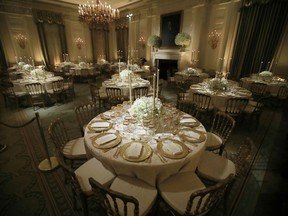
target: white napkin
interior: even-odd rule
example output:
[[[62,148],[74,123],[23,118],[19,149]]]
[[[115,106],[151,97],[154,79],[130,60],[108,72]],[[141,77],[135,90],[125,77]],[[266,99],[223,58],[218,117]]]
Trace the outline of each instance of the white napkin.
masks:
[[[195,119],[191,118],[183,118],[185,119],[181,119],[180,122],[181,123],[194,123],[197,121]]]
[[[171,155],[177,155],[181,153],[182,153],[183,149],[182,150],[182,146],[179,145],[170,140],[167,140],[163,141],[163,144],[162,149],[167,153]]]
[[[95,122],[91,124],[91,127],[94,128],[105,128],[109,127],[110,123],[109,125],[109,122]]]
[[[198,139],[200,138],[200,134],[192,131],[184,131],[181,133],[191,138]]]
[[[187,114],[184,114],[180,117],[185,118],[191,118],[191,115]]]
[[[111,117],[114,113],[111,111],[107,111],[103,113],[104,116]]]
[[[130,158],[137,159],[141,156],[143,148],[143,145],[141,143],[133,142],[126,150],[126,155]]]
[[[96,144],[101,145],[105,144],[112,141],[116,139],[118,137],[114,134],[107,134],[105,135],[100,137],[96,139]]]

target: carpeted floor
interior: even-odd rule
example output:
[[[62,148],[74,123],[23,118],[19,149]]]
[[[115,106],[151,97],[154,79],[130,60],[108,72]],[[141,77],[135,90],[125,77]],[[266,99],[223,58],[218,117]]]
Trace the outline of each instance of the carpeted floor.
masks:
[[[46,158],[42,142],[36,122],[35,120],[32,123],[22,128],[10,128],[0,125],[0,143],[6,143],[7,149],[0,154],[0,215],[82,215],[80,208],[74,212],[72,205],[71,191],[68,185],[65,184],[63,174],[61,169],[57,169],[51,172],[41,172],[38,168],[39,163]],[[231,135],[231,139],[227,145],[226,150],[228,155],[234,152],[242,140],[248,136],[252,138],[255,144],[252,157],[257,151],[258,153],[246,182],[244,178],[238,180],[234,185],[229,195],[227,207],[234,212],[230,215],[258,215],[259,209],[269,208],[269,204],[267,200],[267,193],[274,199],[274,203],[279,200],[272,196],[277,193],[265,190],[264,186],[267,185],[267,176],[266,170],[271,161],[269,157],[273,157],[273,162],[281,160],[274,155],[280,152],[282,148],[278,146],[275,154],[275,143],[284,141],[283,131],[288,127],[285,121],[288,115],[282,115],[282,110],[266,110],[264,114],[261,118],[261,123],[259,126],[253,121],[246,119],[243,124],[238,126]],[[65,103],[60,103],[35,111],[39,113],[50,155],[53,155],[53,145],[47,133],[47,130],[51,121],[59,117],[63,118],[68,128],[71,137],[79,137],[81,134],[74,111],[74,107],[82,102],[90,100],[89,84],[75,84],[76,98]],[[35,117],[35,112],[30,107],[22,108],[18,110],[14,108],[8,109],[4,107],[3,99],[1,97],[0,102],[0,121],[14,125],[19,125],[24,123]],[[163,90],[163,96],[167,102],[176,103],[176,96],[174,88],[165,84]],[[92,205],[91,211],[92,215],[102,215],[102,213],[96,205]],[[223,214],[222,204],[211,215],[219,216]],[[286,177],[276,179],[281,182],[281,186],[285,186],[283,181],[287,180],[287,174]],[[260,204],[263,200],[267,202],[264,207]],[[287,198],[279,201],[282,203],[287,203]],[[245,183],[242,191],[242,183]],[[262,215],[269,215],[264,213],[262,211]],[[242,196],[238,196],[240,191]],[[259,151],[257,147],[261,147]]]

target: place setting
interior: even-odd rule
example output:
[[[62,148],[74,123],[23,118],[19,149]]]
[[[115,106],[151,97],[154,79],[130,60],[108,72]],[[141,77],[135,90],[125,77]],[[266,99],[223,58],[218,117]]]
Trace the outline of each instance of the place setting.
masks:
[[[162,156],[162,159],[161,157],[159,158],[163,160],[163,157],[171,159],[179,159],[183,158],[187,156],[191,150],[182,142],[176,139],[170,138],[165,138],[163,139],[158,141],[157,146],[156,150],[155,148],[155,153]]]
[[[106,121],[102,120],[96,120],[98,121],[93,121],[87,126],[90,132],[99,132],[106,131],[112,128],[112,126],[113,126],[111,122]]]
[[[182,139],[180,140],[186,141],[190,143],[197,143],[204,142],[206,139],[205,133],[196,129],[192,128],[182,128],[177,131],[178,136]]]
[[[146,143],[139,141],[131,141],[121,146],[119,153],[122,157],[124,159],[131,162],[141,162],[146,160],[151,157],[152,153],[152,150],[150,146]]]
[[[120,135],[121,134],[115,133],[101,133],[96,135],[92,137],[91,136],[92,143],[95,148],[102,149],[106,151],[107,150],[113,148],[121,143],[122,139]]]
[[[180,115],[179,121],[179,125],[184,126],[192,127],[196,127],[200,125],[200,122],[194,118],[190,115],[185,115],[185,114],[181,116]]]

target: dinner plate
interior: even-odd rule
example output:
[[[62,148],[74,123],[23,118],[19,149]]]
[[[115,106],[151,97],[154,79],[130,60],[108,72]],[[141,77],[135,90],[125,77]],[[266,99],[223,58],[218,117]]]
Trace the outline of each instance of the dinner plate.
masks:
[[[150,146],[146,143],[139,141],[132,141],[130,142],[125,144],[121,147],[120,154],[125,160],[133,162],[138,162],[143,161],[148,158],[152,154],[152,150]],[[131,157],[128,155],[127,154],[127,150],[132,144],[133,143],[139,143],[143,146],[142,149],[140,156],[136,158],[137,157]]]
[[[196,130],[197,129],[189,128],[182,128],[177,131],[178,136],[182,139],[181,140],[190,142],[195,143],[202,142],[206,140],[206,137],[204,132]],[[195,137],[187,135],[190,131],[190,134],[196,133],[194,134],[199,135],[199,137]]]
[[[121,137],[118,133],[101,133],[96,135],[92,137],[91,136],[92,143],[95,148],[104,149],[111,148],[116,146],[121,143],[122,138]],[[98,139],[104,136],[108,135],[110,134],[114,134],[116,137],[116,139],[111,140],[113,141],[108,141],[108,142],[101,145],[97,144],[97,139]]]
[[[188,148],[185,144],[178,140],[169,138],[165,138],[165,139],[160,140],[157,145],[157,149],[159,153],[165,157],[172,159],[180,159],[186,157],[188,153],[189,153]],[[182,151],[176,154],[171,154],[166,151],[165,152],[164,146],[167,145],[167,141],[171,142],[176,145],[177,145],[182,148]]]
[[[106,131],[112,128],[112,123],[102,120],[98,120],[96,121],[92,121],[89,125],[88,123],[88,128],[90,131],[94,131],[97,132]],[[108,123],[108,127],[102,127],[104,128],[100,127],[99,128],[95,127],[92,127],[93,122],[94,123],[98,123],[97,122],[101,123],[102,121],[103,123],[106,122]]]
[[[187,118],[189,117],[185,117],[180,119],[179,120],[179,125],[183,126],[192,127],[196,127],[200,125],[200,122],[196,119],[192,117]],[[190,118],[194,120],[196,122],[181,122],[181,120],[188,121],[189,118],[190,120]]]

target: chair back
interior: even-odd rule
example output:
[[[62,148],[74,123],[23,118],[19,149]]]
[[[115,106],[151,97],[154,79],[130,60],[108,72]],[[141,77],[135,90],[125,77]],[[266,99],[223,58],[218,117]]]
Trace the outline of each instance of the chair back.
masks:
[[[148,94],[148,86],[144,86],[142,87],[137,87],[133,89],[133,96],[134,100],[143,96],[147,96]]]
[[[100,113],[100,107],[95,104],[96,103],[89,102],[88,103],[82,104],[79,105],[74,108],[74,111],[76,115],[78,123],[81,129],[82,130],[85,125],[86,125],[95,117]]]
[[[280,86],[277,94],[277,98],[280,99],[287,99],[288,95],[288,87],[286,86]]]
[[[186,210],[184,215],[194,215],[192,216],[204,215],[214,208],[220,201],[224,196],[225,192],[228,187],[232,182],[234,179],[234,174],[230,174],[224,181],[208,187],[204,189],[196,191],[192,193],[186,207]]]
[[[200,78],[201,77],[197,76],[193,75],[195,76],[189,76],[187,80],[189,81],[191,85],[195,84],[200,83]]]
[[[238,151],[235,156],[235,157],[232,158],[232,160],[234,163],[236,167],[236,176],[241,176],[245,171],[247,167],[248,161],[249,163],[249,157],[250,159],[253,143],[253,142],[250,138],[246,138],[242,144],[240,146]]]
[[[61,151],[62,151],[64,146],[70,139],[67,132],[63,119],[59,118],[58,118],[52,122],[51,123],[49,126],[48,131],[50,137],[55,146],[55,148]]]
[[[253,82],[250,86],[250,90],[252,93],[252,97],[255,99],[257,99],[264,96],[265,92],[266,92],[267,84],[263,83]]]
[[[106,87],[106,93],[108,97],[110,97],[121,96],[122,94],[122,92],[120,88]]]
[[[223,147],[224,148],[225,143],[229,137],[230,135],[230,134],[235,126],[235,120],[228,114],[221,112],[217,112],[214,117],[211,129],[211,132],[217,135],[222,139]]]
[[[94,83],[90,83],[90,92],[91,98],[93,103],[99,104],[99,108],[100,106],[100,96],[99,87]]]
[[[178,109],[184,112],[193,116],[196,116],[196,109],[192,101],[182,100],[181,99],[178,103]]]
[[[133,216],[138,216],[139,214],[139,203],[137,199],[132,196],[129,196],[125,194],[114,191],[109,188],[102,185],[92,178],[90,176],[89,181],[90,185],[91,185],[94,196],[99,204],[106,210],[107,215],[120,215],[127,216],[132,214],[130,213],[129,215],[128,209],[128,205],[130,209],[133,205],[134,212]]]
[[[10,86],[6,86],[8,87],[3,87],[2,92],[3,95],[10,97],[15,97],[16,96],[15,93],[13,86],[12,87]]]
[[[203,94],[203,93],[196,92],[194,93],[193,94],[193,102],[196,107],[197,110],[202,111],[208,111],[210,108],[211,96]]]
[[[249,99],[245,98],[229,98],[227,101],[225,111],[228,114],[234,117],[237,117],[241,115],[247,105],[249,101]]]
[[[64,83],[63,79],[58,80],[54,81],[52,83],[53,92],[57,94],[58,93],[62,93],[64,90]]]
[[[106,93],[108,97],[110,106],[117,106],[115,105],[125,102],[123,101],[128,101],[129,99],[128,97],[122,94],[122,90],[119,88],[115,88],[107,87],[106,89]]]
[[[25,87],[29,95],[34,96],[36,96],[41,95],[45,93],[44,89],[41,83],[28,83],[30,84],[26,84]]]

